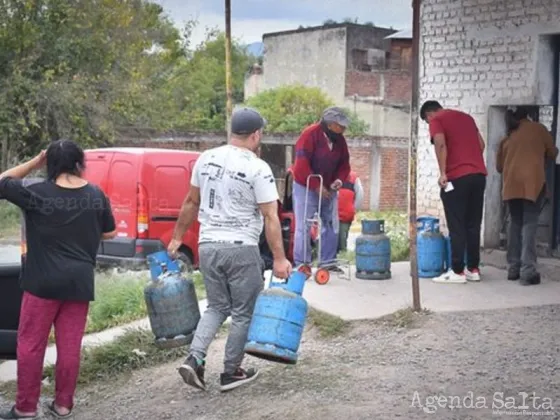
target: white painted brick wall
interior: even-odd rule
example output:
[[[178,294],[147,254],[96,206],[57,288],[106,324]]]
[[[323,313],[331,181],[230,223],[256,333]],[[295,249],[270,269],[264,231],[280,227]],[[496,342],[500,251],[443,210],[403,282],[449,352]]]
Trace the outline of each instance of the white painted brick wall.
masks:
[[[422,0],[420,60],[420,104],[429,99],[439,100],[444,107],[457,108],[470,113],[475,119],[486,140],[488,112],[490,106],[517,103],[532,104],[537,100],[537,84],[536,67],[539,35],[560,33],[560,0]],[[427,125],[420,120],[418,156],[418,213],[439,216],[445,225],[437,184],[438,170],[434,152],[429,140]]]

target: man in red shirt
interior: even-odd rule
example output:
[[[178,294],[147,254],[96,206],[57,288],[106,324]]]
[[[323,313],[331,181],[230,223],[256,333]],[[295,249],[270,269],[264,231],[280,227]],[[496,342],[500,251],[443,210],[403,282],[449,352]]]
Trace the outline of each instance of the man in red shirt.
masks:
[[[480,239],[487,171],[483,155],[485,146],[484,141],[473,118],[464,112],[451,109],[445,109],[436,101],[427,101],[421,106],[420,118],[429,124],[431,140],[434,145],[440,173],[438,183],[441,189],[440,194],[443,204],[451,242],[452,266],[450,271],[432,280],[439,283],[465,283],[469,281],[480,281]],[[467,256],[467,267],[465,267],[465,249]]]
[[[333,223],[333,214],[336,192],[340,189],[350,173],[349,153],[346,141],[343,134],[349,123],[349,119],[339,107],[330,107],[324,111],[321,121],[304,129],[295,145],[295,162],[293,168],[293,176],[294,180],[292,193],[296,228],[294,242],[294,261],[295,265],[311,263],[311,238],[309,232],[309,225],[306,221],[314,216],[318,210],[319,202],[319,191],[322,198],[320,216],[322,224],[321,239],[322,239],[320,260],[325,266],[334,271],[341,271],[333,263],[336,258],[338,242]],[[323,176],[323,185],[321,190],[319,177],[313,177],[309,179],[309,192],[307,196],[307,213],[305,213],[306,189],[308,178],[311,174]],[[304,256],[304,244],[307,240],[306,251]]]

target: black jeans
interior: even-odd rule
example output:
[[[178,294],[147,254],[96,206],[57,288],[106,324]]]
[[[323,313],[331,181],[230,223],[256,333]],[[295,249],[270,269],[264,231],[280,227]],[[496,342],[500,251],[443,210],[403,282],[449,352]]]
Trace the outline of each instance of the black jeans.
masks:
[[[545,198],[545,192],[544,188],[535,202],[521,199],[507,200],[510,214],[510,222],[508,239],[507,254],[508,268],[510,273],[516,275],[520,275],[522,279],[529,279],[537,273],[536,265],[537,261],[536,238],[539,218]]]
[[[440,193],[443,204],[451,242],[452,268],[455,273],[462,273],[465,268],[465,249],[467,256],[467,268],[471,270],[479,268],[480,260],[481,225],[483,214],[484,196],[486,184],[486,176],[482,174],[471,174],[450,181],[454,187],[453,191],[446,192],[442,189]]]

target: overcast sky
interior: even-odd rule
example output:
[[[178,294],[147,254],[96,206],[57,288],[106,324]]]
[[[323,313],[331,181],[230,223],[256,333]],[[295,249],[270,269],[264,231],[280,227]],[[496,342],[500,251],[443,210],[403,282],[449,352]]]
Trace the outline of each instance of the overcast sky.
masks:
[[[300,25],[306,26],[321,25],[325,20],[330,19],[340,21],[347,17],[353,18],[357,17],[360,23],[371,22],[378,26],[393,27],[397,29],[405,29],[411,27],[412,13],[411,0],[273,0],[231,0],[232,6],[232,36],[246,43],[261,41],[263,33],[274,32],[293,29],[297,29]],[[224,0],[154,0],[162,5],[170,17],[180,26],[189,19],[196,19],[199,23],[193,35],[193,43],[197,44],[203,40],[206,27],[218,27],[223,30],[224,26]]]

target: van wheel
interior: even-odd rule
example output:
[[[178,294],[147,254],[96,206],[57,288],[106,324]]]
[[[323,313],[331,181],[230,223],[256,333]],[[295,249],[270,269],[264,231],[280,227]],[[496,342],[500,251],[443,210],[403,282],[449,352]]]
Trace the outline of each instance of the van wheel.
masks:
[[[187,274],[193,272],[193,260],[194,258],[190,249],[182,244],[177,253],[177,258],[180,262],[181,272]]]

